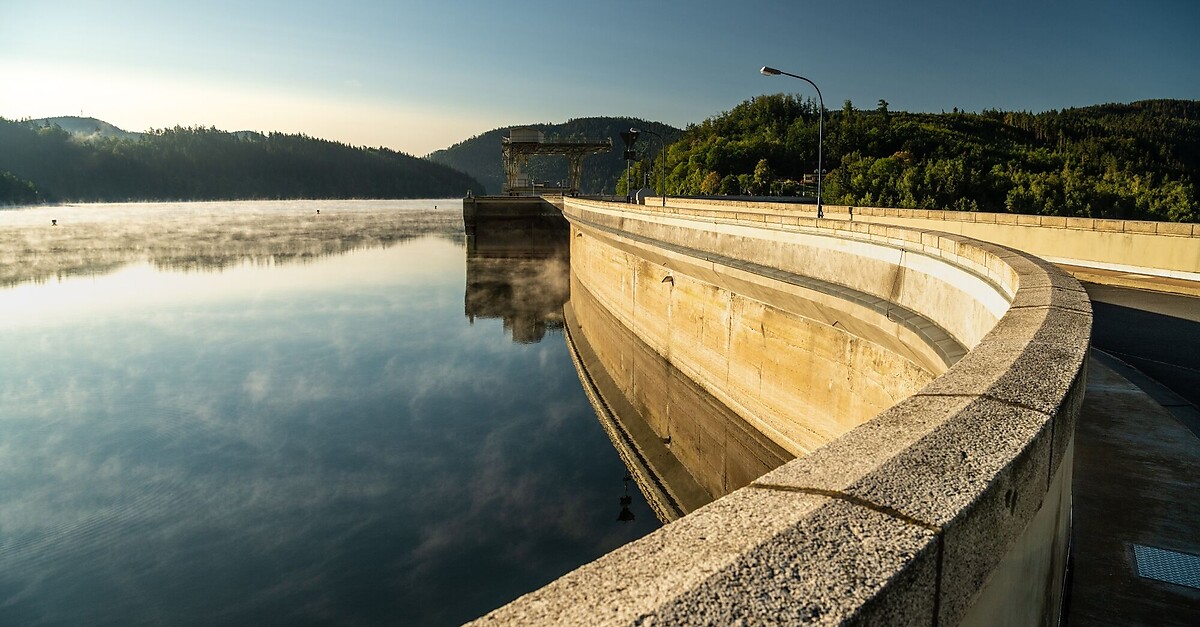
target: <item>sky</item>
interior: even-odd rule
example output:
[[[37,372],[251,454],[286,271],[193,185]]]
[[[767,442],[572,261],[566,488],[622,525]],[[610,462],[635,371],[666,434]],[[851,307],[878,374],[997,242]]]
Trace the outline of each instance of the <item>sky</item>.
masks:
[[[925,111],[998,109],[1035,111],[1158,98],[1200,99],[1200,2],[1189,0],[960,0],[726,1],[355,0],[123,1],[0,0],[0,117],[14,119],[83,114],[135,131],[179,125],[299,133],[357,145],[383,146],[420,156],[498,127],[592,116],[630,116],[682,127],[713,117],[756,95],[784,92],[816,97],[807,82],[758,74],[764,64],[807,77],[820,86],[827,108],[838,110],[847,99],[867,110],[886,100],[892,110]]]

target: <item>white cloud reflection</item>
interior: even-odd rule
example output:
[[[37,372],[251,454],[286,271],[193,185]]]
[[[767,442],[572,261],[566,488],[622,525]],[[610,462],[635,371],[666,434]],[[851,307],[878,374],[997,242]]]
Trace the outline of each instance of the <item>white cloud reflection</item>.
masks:
[[[418,240],[388,249],[363,250],[301,266],[238,266],[220,273],[168,273],[142,265],[101,277],[41,285],[59,295],[45,296],[1,329],[0,384],[0,623],[44,622],[49,624],[374,622],[404,612],[412,621],[459,622],[498,604],[589,558],[655,526],[648,511],[638,527],[614,527],[623,470],[592,417],[558,335],[536,345],[512,344],[498,319],[469,326],[463,314],[462,247],[444,240]]]

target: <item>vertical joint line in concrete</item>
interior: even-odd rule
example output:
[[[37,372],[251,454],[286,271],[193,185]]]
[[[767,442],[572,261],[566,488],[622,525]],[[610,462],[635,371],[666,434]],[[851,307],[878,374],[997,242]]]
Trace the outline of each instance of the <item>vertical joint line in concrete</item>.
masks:
[[[734,305],[734,293],[731,291],[726,291],[727,295],[726,302],[726,320],[725,351],[728,356],[732,349],[733,339],[732,326],[733,328]],[[731,375],[731,366],[732,360],[728,358],[724,360],[725,364],[725,381],[728,382]]]
[[[902,247],[900,249],[900,256],[897,263],[896,273],[891,287],[889,293],[885,315],[888,320],[895,322],[891,316],[892,307],[897,297],[902,275],[904,271],[903,263],[906,249]]]

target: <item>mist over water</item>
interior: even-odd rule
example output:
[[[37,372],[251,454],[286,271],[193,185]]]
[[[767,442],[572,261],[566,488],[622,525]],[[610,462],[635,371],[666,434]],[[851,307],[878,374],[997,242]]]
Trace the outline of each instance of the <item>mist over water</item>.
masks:
[[[0,246],[8,278],[0,298],[0,625],[113,625],[455,624],[475,617],[659,526],[642,497],[632,488],[634,521],[617,523],[626,470],[594,417],[573,370],[553,303],[507,312],[505,302],[470,293],[458,206],[419,204],[280,203],[228,208],[169,204],[123,220],[89,206],[71,215],[56,207],[0,217],[0,226],[29,240],[66,238],[42,225],[53,212],[68,229],[92,229],[106,237],[58,259],[12,269],[19,245]],[[485,263],[489,290],[505,296],[503,261]],[[318,207],[333,225],[323,238],[308,237]],[[535,289],[521,277],[516,292]],[[465,315],[468,300],[480,314]]]

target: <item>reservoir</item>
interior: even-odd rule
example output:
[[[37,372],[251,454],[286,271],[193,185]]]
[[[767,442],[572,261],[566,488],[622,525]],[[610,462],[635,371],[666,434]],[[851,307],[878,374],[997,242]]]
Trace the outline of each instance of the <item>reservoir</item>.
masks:
[[[469,255],[457,201],[434,201],[210,203],[60,207],[0,212],[0,602],[0,625],[298,625],[455,624],[475,618],[661,525],[598,421],[573,365],[563,324],[563,303],[569,293],[568,263],[554,248]]]

